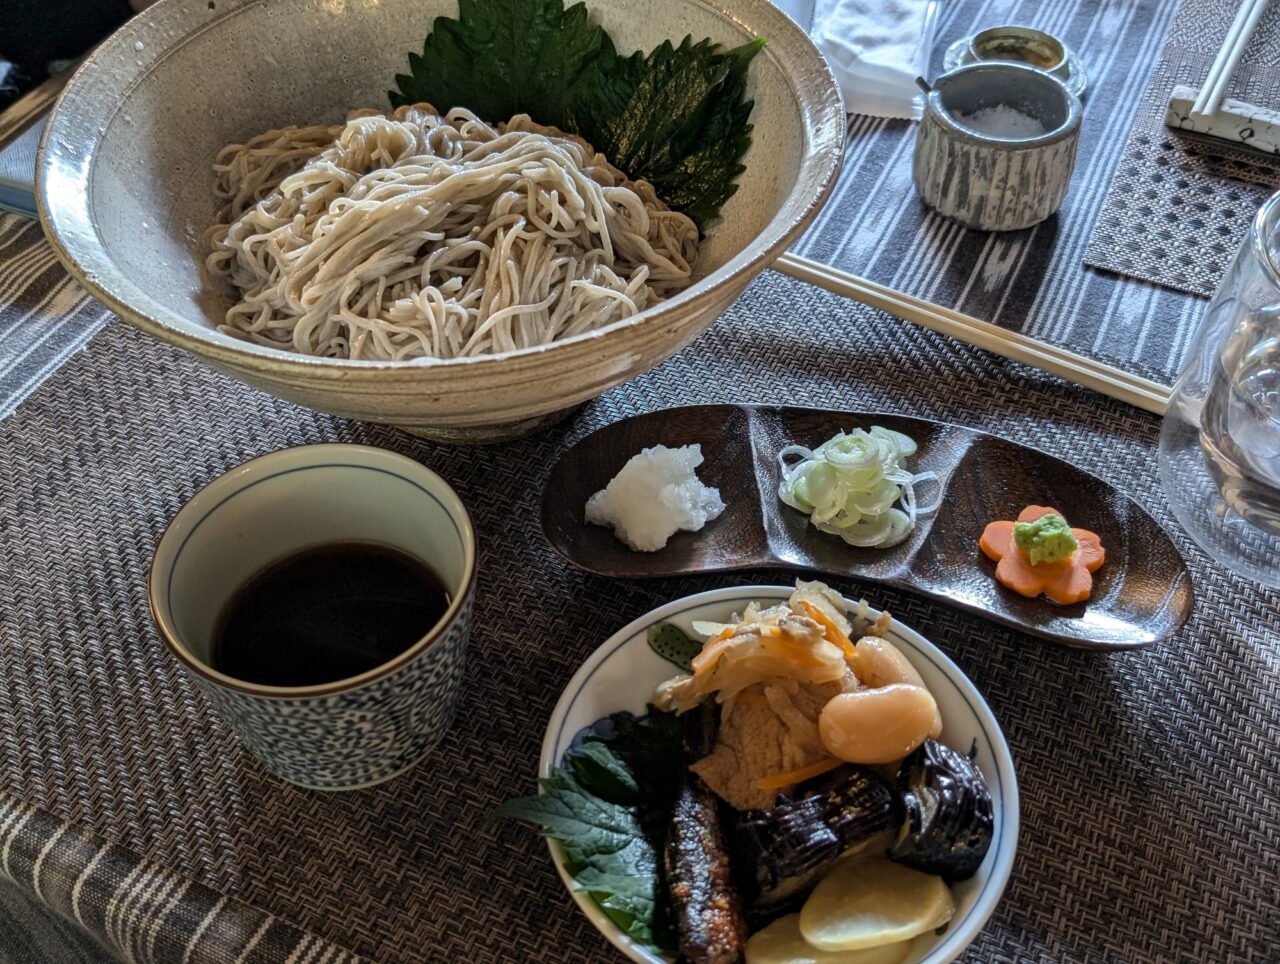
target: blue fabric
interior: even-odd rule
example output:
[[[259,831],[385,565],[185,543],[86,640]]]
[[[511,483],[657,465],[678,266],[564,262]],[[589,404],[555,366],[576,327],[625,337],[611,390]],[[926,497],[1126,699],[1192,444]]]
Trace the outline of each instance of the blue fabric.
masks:
[[[29,218],[36,218],[36,203],[34,193],[35,169],[38,143],[45,126],[46,118],[42,118],[0,150],[0,208]]]

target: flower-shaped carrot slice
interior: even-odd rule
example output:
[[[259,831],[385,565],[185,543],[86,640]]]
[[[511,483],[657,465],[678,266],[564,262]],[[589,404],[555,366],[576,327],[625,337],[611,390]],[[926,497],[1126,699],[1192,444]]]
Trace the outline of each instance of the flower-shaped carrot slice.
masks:
[[[1081,602],[1088,598],[1092,589],[1092,574],[1105,562],[1105,551],[1097,534],[1087,530],[1072,527],[1072,532],[1078,543],[1078,548],[1070,557],[1056,562],[1033,564],[1013,538],[1014,521],[1003,520],[990,523],[983,532],[979,545],[985,555],[997,562],[996,579],[1011,590],[1029,598],[1045,595],[1053,602],[1066,605]],[[1019,515],[1017,522],[1033,522],[1047,514],[1059,514],[1055,509],[1033,505],[1025,508]]]

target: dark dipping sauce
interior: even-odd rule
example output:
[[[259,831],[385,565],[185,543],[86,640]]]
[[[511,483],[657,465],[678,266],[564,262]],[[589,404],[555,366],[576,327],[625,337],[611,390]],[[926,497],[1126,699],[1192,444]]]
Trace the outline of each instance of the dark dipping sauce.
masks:
[[[250,579],[227,603],[217,624],[212,647],[212,666],[223,674],[246,682],[274,686],[306,686],[327,683],[360,675],[395,658],[424,637],[442,618],[451,602],[440,578],[421,561],[399,550],[378,544],[347,542],[316,546],[278,560]]]

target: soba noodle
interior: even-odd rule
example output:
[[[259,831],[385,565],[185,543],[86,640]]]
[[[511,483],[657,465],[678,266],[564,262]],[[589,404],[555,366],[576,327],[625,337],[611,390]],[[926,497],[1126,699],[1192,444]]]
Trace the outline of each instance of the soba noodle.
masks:
[[[687,216],[667,209],[647,182],[631,182],[582,140],[534,124],[523,114],[495,127],[458,108],[442,116],[423,103],[387,114],[357,112],[344,124],[273,130],[220,151],[215,166],[217,197],[224,207],[209,234],[208,273],[230,284],[237,298],[220,330],[264,344],[310,355],[359,359],[455,358],[548,344],[628,317],[690,285],[698,240],[697,228]]]

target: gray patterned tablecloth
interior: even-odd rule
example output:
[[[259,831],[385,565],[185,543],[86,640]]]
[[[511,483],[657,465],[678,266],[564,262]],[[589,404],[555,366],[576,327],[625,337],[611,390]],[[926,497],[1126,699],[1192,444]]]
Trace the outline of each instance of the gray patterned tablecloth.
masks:
[[[598,641],[652,605],[747,577],[615,583],[568,570],[540,541],[533,512],[553,459],[588,431],[628,414],[692,402],[754,401],[864,408],[949,419],[1060,450],[1140,500],[1174,533],[1196,576],[1198,606],[1186,630],[1160,650],[1102,657],[1070,652],[874,585],[840,585],[890,608],[949,651],[988,697],[1012,744],[1023,795],[1023,838],[1010,888],[969,961],[1280,961],[1279,598],[1217,569],[1176,530],[1153,475],[1157,420],[1099,396],[769,273],[708,334],[664,365],[595,401],[557,429],[502,448],[453,450],[296,408],[239,385],[122,325],[70,284],[30,223],[0,215],[0,961],[96,961],[108,954],[139,961],[340,963],[357,954],[388,962],[608,960],[608,951],[564,894],[540,843],[524,830],[486,821],[499,799],[531,790],[541,730],[561,687]],[[232,464],[284,445],[336,439],[388,446],[425,461],[452,482],[472,509],[482,538],[482,576],[465,702],[452,734],[426,764],[383,788],[327,797],[273,780],[240,749],[164,652],[149,625],[142,587],[146,562],[162,525],[192,492]],[[1202,304],[1196,299],[1081,268],[1080,258],[1175,1],[963,0],[945,10],[939,46],[979,26],[1018,20],[1052,28],[1081,51],[1093,79],[1076,177],[1064,212],[1036,230],[998,237],[962,231],[926,214],[909,187],[909,126],[857,118],[840,190],[798,251],[992,321],[1161,379],[1172,376]]]
[[[960,422],[1053,449],[1122,488],[1169,527],[1194,572],[1198,604],[1188,626],[1164,647],[1107,656],[1068,650],[876,585],[839,581],[839,588],[886,606],[948,651],[987,697],[1012,746],[1022,794],[1022,836],[1010,888],[967,961],[1274,961],[1280,941],[1275,901],[1280,889],[1280,646],[1275,635],[1280,598],[1216,568],[1175,528],[1155,478],[1156,418],[769,272],[703,337],[656,370],[608,393],[553,430],[504,446],[458,450],[300,409],[240,385],[117,322],[109,325],[0,426],[0,872],[137,960],[227,961],[224,937],[238,933],[254,960],[334,960],[349,952],[388,962],[598,961],[611,955],[564,893],[540,840],[521,827],[489,823],[490,810],[508,795],[531,792],[542,731],[559,691],[590,651],[619,626],[668,599],[730,583],[783,581],[780,573],[619,583],[573,571],[545,546],[535,522],[543,483],[556,457],[587,432],[632,413],[696,402],[780,402],[899,412]],[[472,511],[480,537],[480,590],[460,718],[438,751],[410,774],[368,791],[328,795],[300,790],[271,777],[236,744],[162,647],[147,620],[144,567],[163,524],[189,495],[232,464],[285,445],[328,440],[370,443],[406,453],[446,476]]]

